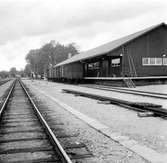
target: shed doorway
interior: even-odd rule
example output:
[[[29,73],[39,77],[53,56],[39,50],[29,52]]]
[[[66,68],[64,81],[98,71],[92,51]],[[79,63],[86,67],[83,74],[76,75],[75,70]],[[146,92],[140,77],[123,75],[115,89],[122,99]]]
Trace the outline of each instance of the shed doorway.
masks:
[[[117,57],[111,58],[110,63],[110,76],[113,77],[120,77],[121,76],[122,66],[122,57],[118,56],[120,57]]]

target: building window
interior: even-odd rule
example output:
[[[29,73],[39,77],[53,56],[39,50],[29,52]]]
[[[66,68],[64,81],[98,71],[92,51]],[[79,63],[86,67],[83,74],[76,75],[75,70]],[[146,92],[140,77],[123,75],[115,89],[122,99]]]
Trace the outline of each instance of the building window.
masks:
[[[163,65],[163,61],[164,57],[163,59],[161,58],[142,58],[142,65],[145,66],[154,66],[155,64],[155,66],[159,65]],[[167,61],[165,61],[166,63],[167,65]]]
[[[115,58],[117,59],[112,59],[111,61],[111,65],[112,67],[116,67],[120,66],[120,58]]]
[[[149,58],[142,58],[142,65],[149,65]]]
[[[156,58],[156,65],[162,65],[162,58]]]
[[[167,67],[167,58],[163,58],[163,65],[166,65]]]
[[[88,69],[99,69],[99,62],[95,62],[93,63],[89,63],[88,65]]]
[[[150,58],[150,65],[156,65],[156,58]]]

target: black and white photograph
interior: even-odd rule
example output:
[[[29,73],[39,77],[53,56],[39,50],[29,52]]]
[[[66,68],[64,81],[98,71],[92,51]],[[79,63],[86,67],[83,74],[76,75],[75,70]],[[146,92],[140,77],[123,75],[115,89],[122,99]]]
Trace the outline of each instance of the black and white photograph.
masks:
[[[167,1],[163,0],[0,0],[0,126],[0,163],[167,163]]]

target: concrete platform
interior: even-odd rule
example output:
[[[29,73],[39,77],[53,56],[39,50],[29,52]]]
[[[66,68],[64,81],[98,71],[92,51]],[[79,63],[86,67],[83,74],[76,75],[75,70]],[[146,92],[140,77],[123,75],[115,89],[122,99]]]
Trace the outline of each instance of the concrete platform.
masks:
[[[129,76],[128,78],[126,77],[85,77],[84,79],[86,83],[100,84],[107,85],[115,86],[126,87],[126,85],[124,81],[124,79],[129,79]],[[149,76],[147,77],[130,77],[130,78],[134,83],[137,86],[147,85],[160,84],[167,84],[167,76]]]

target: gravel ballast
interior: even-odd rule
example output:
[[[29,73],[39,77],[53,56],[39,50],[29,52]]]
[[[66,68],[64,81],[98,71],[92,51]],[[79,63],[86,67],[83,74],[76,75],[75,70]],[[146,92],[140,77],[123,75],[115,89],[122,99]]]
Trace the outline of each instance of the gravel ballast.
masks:
[[[61,89],[65,88],[69,89],[74,88],[79,90],[82,89],[89,90],[92,92],[100,92],[101,95],[107,95],[116,98],[121,98],[125,100],[131,100],[144,101],[151,102],[159,104],[166,103],[166,100],[153,99],[148,97],[141,97],[132,95],[128,95],[117,93],[112,93],[105,91],[97,90],[86,88],[82,88],[71,85],[68,85],[43,81],[36,81],[32,82],[30,81],[26,81],[27,85],[32,85],[46,92],[50,95],[68,104],[77,110],[85,114],[98,120],[102,123],[110,127],[112,131],[121,133],[123,135],[130,137],[130,138],[155,150],[166,155],[167,153],[167,121],[163,119],[156,117],[138,117],[136,112],[114,105],[100,104],[95,100],[70,94],[62,93]]]
[[[95,130],[82,121],[78,119],[70,113],[66,111],[59,106],[56,105],[54,101],[51,100],[33,88],[33,86],[38,86],[40,89],[50,93],[55,97],[60,99],[69,104],[75,103],[80,106],[77,106],[82,108],[86,107],[85,110],[91,110],[94,104],[90,105],[91,102],[92,104],[92,100],[86,98],[82,103],[82,99],[79,99],[74,96],[68,95],[70,97],[70,98],[65,97],[68,96],[65,94],[61,93],[61,89],[59,84],[51,83],[40,81],[34,81],[24,80],[24,82],[27,86],[32,92],[34,94],[44,103],[53,114],[57,115],[58,119],[65,124],[64,126],[66,131],[70,133],[78,133],[78,136],[76,141],[78,141],[82,142],[86,144],[90,151],[92,151],[94,156],[95,156],[95,162],[121,163],[125,162],[130,163],[138,163],[147,162],[147,161],[143,159],[143,158],[114,141],[100,133]],[[90,101],[86,105],[85,101],[86,100]],[[101,106],[99,107],[103,106],[96,103],[95,104]],[[85,105],[82,104],[85,103]],[[56,120],[57,122],[57,117]]]
[[[0,86],[0,97],[1,99],[7,89],[9,88],[13,81],[12,79],[11,81],[9,81],[4,84]]]

